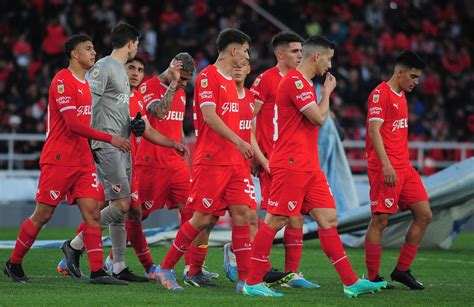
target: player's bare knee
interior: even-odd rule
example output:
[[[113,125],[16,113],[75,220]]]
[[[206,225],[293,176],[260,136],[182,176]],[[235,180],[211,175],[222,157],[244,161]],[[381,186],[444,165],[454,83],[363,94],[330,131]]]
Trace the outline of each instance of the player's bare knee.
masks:
[[[289,226],[292,228],[302,228],[304,223],[304,216],[293,216],[289,218],[288,225]]]
[[[372,216],[371,225],[371,226],[380,232],[381,232],[387,227],[389,219],[389,215],[387,214],[375,214]]]
[[[280,215],[276,215],[268,214],[267,215],[265,219],[265,223],[270,227],[278,231],[288,224],[289,221],[289,217]]]
[[[431,222],[432,218],[432,214],[431,210],[424,210],[424,211],[415,215],[414,214],[414,219],[419,223],[421,223],[427,225]]]

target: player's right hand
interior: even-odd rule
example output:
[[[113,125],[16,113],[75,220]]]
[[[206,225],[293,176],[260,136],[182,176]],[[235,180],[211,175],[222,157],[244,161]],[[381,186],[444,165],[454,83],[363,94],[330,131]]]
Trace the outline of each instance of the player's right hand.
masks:
[[[112,139],[111,144],[118,149],[123,152],[130,152],[130,148],[131,148],[130,142],[126,139],[122,137],[113,135]]]
[[[242,141],[237,144],[236,146],[239,151],[244,157],[244,158],[249,160],[253,158],[254,154],[252,146],[248,143],[242,140]]]
[[[180,80],[180,71],[182,68],[182,61],[177,60],[173,59],[168,69],[168,73],[170,74],[171,78],[172,81],[177,82]]]
[[[396,187],[397,175],[392,165],[387,165],[382,168],[382,172],[384,177],[384,184],[388,187]]]
[[[323,87],[327,94],[331,94],[335,88],[337,84],[336,79],[330,72],[327,72],[325,81]]]

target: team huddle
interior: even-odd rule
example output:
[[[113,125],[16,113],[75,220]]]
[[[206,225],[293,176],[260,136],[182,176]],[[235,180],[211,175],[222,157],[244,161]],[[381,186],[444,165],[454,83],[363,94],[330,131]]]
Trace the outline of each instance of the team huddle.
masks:
[[[423,289],[424,285],[411,274],[410,267],[431,218],[429,201],[419,175],[408,161],[408,109],[405,94],[417,85],[425,64],[414,52],[404,51],[395,61],[394,72],[389,81],[380,83],[368,97],[367,138],[366,144],[372,217],[366,236],[365,248],[368,279],[359,278],[353,270],[337,232],[337,211],[332,193],[318,158],[318,133],[330,111],[330,97],[336,86],[336,78],[329,72],[336,45],[319,35],[304,40],[294,33],[280,32],[274,36],[271,43],[278,64],[257,76],[250,90],[243,86],[250,71],[250,37],[237,29],[224,29],[217,37],[218,60],[199,72],[194,81],[193,115],[196,140],[192,161],[192,172],[185,159],[190,154],[184,143],[183,123],[187,97],[184,90],[197,71],[192,56],[185,52],[177,54],[163,73],[143,82],[145,61],[137,56],[139,32],[132,26],[121,22],[111,32],[112,53],[96,62],[92,38],[83,34],[71,36],[64,45],[70,65],[56,73],[49,90],[46,140],[40,159],[41,170],[34,213],[22,224],[14,249],[3,271],[15,282],[30,282],[22,267],[23,259],[35,240],[42,226],[48,222],[58,204],[65,198],[69,204],[77,204],[83,217],[75,237],[63,243],[64,258],[58,263],[57,272],[95,284],[126,285],[130,282],[157,281],[170,291],[183,291],[174,268],[184,255],[183,281],[187,286],[215,287],[213,280],[220,275],[203,268],[208,248],[209,235],[219,218],[228,212],[232,220],[232,241],[224,246],[224,264],[226,277],[236,283],[236,292],[246,296],[283,297],[274,287],[278,285],[291,288],[319,288],[319,284],[305,279],[299,268],[303,247],[303,223],[305,214],[317,222],[321,247],[340,277],[346,298],[393,288],[379,273],[382,235],[391,214],[408,209],[413,215],[398,261],[389,277],[413,289]],[[142,221],[155,211],[165,208],[179,210],[181,223],[178,233],[163,260],[158,263],[153,259],[142,228]],[[281,271],[272,267],[269,256],[276,233],[284,227],[285,268]],[[131,244],[145,272],[144,276],[133,274],[125,264],[126,242]],[[101,233],[108,226],[113,249],[104,262]],[[253,176],[259,176],[261,195],[260,209],[266,210],[266,217],[259,221]],[[79,258],[85,251],[90,264],[91,276],[85,276],[80,269]],[[325,76],[320,93],[316,93],[312,78]]]

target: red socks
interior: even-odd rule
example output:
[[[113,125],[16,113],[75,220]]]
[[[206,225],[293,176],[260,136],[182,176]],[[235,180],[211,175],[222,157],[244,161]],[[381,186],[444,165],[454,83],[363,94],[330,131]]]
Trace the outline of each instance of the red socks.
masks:
[[[284,234],[284,238],[283,240],[285,248],[285,272],[291,272],[298,273],[298,270],[303,248],[303,233],[302,228],[291,228],[288,226],[286,226]]]
[[[10,262],[14,264],[21,264],[25,255],[33,244],[40,230],[34,226],[28,217],[23,223],[20,229],[19,235],[18,235],[14,250],[13,251],[10,258]]]
[[[95,272],[103,269],[103,254],[101,232],[101,226],[96,227],[84,224],[83,229],[83,237],[84,245],[87,251],[88,259],[89,259],[90,267],[91,272]]]
[[[365,242],[365,252],[366,260],[365,258],[368,275],[368,279],[372,281],[375,279],[375,278],[379,273],[380,264],[381,256],[382,249],[380,244],[376,244],[367,242]]]
[[[337,229],[335,227],[327,229],[318,229],[318,233],[320,241],[321,246],[323,250],[332,263],[334,267],[339,275],[342,281],[345,286],[350,286],[357,282],[358,278],[354,272],[347,257],[338,234]]]
[[[268,270],[269,257],[274,238],[276,234],[276,231],[265,223],[263,223],[260,227],[254,239],[253,248],[250,264],[250,269],[247,280],[247,285],[254,285],[262,282],[263,277]],[[235,241],[233,244],[235,250],[236,248]]]
[[[406,271],[408,270],[416,255],[419,247],[419,245],[417,244],[404,243],[401,250],[397,265],[397,269],[401,271]]]
[[[249,272],[250,260],[251,255],[252,251],[252,246],[250,242],[250,226],[232,226],[232,245],[233,251],[236,257],[237,266],[238,274],[238,279],[241,281],[245,281]]]
[[[193,276],[202,271],[202,267],[206,257],[208,249],[208,245],[201,245],[199,246],[191,245],[185,255],[190,255],[191,260],[189,269],[188,276]]]
[[[194,210],[187,208],[181,208],[183,209],[179,209],[180,215],[180,224],[182,225],[189,220],[193,216]],[[189,251],[184,254],[184,261],[185,265],[191,265],[192,260],[192,256],[190,252]]]
[[[134,221],[126,220],[126,228],[129,240],[134,249],[137,256],[139,260],[146,272],[148,272],[149,268],[154,264],[148,245],[146,241],[146,238],[143,232],[142,225],[142,221]]]
[[[181,226],[172,245],[168,251],[161,265],[161,268],[166,269],[172,269],[180,259],[183,254],[187,251],[192,242],[200,232],[200,230],[194,228],[188,221]]]

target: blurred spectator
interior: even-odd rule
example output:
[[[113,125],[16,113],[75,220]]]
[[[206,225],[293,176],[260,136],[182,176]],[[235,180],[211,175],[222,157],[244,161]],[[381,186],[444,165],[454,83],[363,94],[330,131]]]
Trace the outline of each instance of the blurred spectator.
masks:
[[[474,75],[472,68],[474,22],[472,18],[474,6],[468,1],[390,1],[378,0],[314,1],[292,0],[287,1],[257,0],[258,4],[287,26],[303,36],[322,34],[335,41],[337,45],[332,71],[339,83],[332,97],[331,108],[347,132],[347,139],[363,140],[365,136],[366,99],[373,88],[383,80],[388,80],[393,70],[393,60],[402,49],[413,49],[429,64],[421,83],[414,92],[408,95],[411,113],[409,118],[410,140],[429,141],[451,141],[474,142]],[[63,44],[67,36],[81,32],[92,35],[98,59],[110,52],[110,30],[119,20],[131,23],[142,31],[140,53],[147,61],[147,76],[156,74],[167,66],[172,55],[185,50],[194,56],[199,70],[216,60],[215,38],[222,27],[238,27],[252,37],[251,57],[252,73],[248,80],[249,85],[259,73],[275,64],[270,44],[271,37],[279,30],[242,2],[238,1],[199,0],[133,1],[104,0],[100,1],[0,1],[0,10],[7,13],[2,14],[0,26],[0,123],[2,132],[44,133],[47,95],[52,76],[64,65]],[[186,134],[192,133],[191,103],[193,92],[192,87],[188,92],[187,116],[185,124]],[[40,150],[40,146],[30,144],[17,147],[18,152]],[[363,151],[348,152],[349,157],[363,159]],[[441,159],[453,159],[457,154],[441,152]],[[431,161],[438,161],[430,154],[425,162],[428,172]]]

